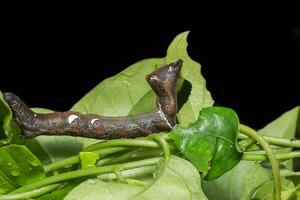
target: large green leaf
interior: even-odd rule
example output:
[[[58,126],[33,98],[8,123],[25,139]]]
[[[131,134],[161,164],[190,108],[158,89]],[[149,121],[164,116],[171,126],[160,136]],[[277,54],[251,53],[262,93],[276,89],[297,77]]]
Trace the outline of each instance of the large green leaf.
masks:
[[[241,161],[237,166],[217,179],[212,181],[205,181],[203,184],[204,190],[209,199],[213,200],[217,200],[221,198],[217,194],[224,194],[223,200],[245,200],[249,198],[255,191],[259,186],[268,181],[272,179],[271,173],[271,169],[262,167],[260,163],[249,161]],[[300,134],[298,133],[300,125],[299,120],[299,106],[285,113],[281,116],[267,125],[267,126],[259,131],[261,134],[278,137],[294,138],[296,134]]]
[[[183,155],[195,165],[199,171],[205,174],[205,179],[211,180],[220,176],[235,166],[241,159],[242,154],[237,151],[236,144],[237,136],[239,128],[239,121],[235,112],[229,108],[219,107],[212,107],[208,108],[204,108],[200,113],[197,121],[186,128],[178,125],[174,127],[170,135],[172,139],[174,139],[177,147],[183,154]]]
[[[152,181],[145,186],[139,186],[113,182],[106,182],[96,179],[87,180],[75,188],[66,196],[65,200],[82,200],[99,199],[103,200],[107,199],[112,200],[117,199],[127,200],[140,199],[138,200],[146,199],[167,200],[165,199],[179,200],[186,199],[205,200],[207,199],[203,193],[201,188],[200,177],[198,171],[192,164],[185,160],[178,157],[172,156],[170,160],[167,163],[163,163]]]
[[[175,37],[168,49],[166,59],[166,63],[173,62],[176,60],[181,59],[183,60],[183,65],[181,73],[181,78],[187,81],[192,85],[191,92],[190,96],[188,97],[188,101],[186,102],[178,113],[177,116],[179,123],[186,126],[197,120],[198,116],[200,110],[205,107],[209,107],[213,105],[213,101],[209,91],[206,88],[206,82],[201,73],[201,65],[190,58],[187,52],[187,45],[188,47],[187,38],[189,32],[183,32]]]
[[[210,200],[219,200],[222,194],[222,200],[248,200],[257,187],[264,183],[264,182],[268,181],[272,179],[272,175],[271,171],[260,166],[261,164],[250,161],[242,161],[231,170],[223,175],[217,179],[212,181],[203,181],[203,188],[205,193]]]
[[[146,75],[150,73],[165,63],[163,58],[154,58],[152,59],[146,59],[138,62],[130,66],[118,74],[103,81],[88,93],[78,102],[73,106],[71,110],[86,113],[93,113],[102,115],[107,116],[124,116],[128,115],[133,108],[140,102],[143,97],[147,95],[151,89],[145,79]],[[155,105],[155,99],[152,104]]]
[[[182,67],[181,78],[191,83],[192,87],[190,96],[178,114],[178,120],[185,125],[190,123],[196,120],[199,112],[204,107],[212,106],[213,102],[209,92],[206,89],[205,81],[200,72],[200,64],[197,63],[190,58],[187,53],[187,40],[188,32],[184,32],[175,37],[169,47],[165,58],[159,58],[145,59],[130,66],[118,74],[105,80],[98,85],[73,106],[71,110],[86,113],[93,113],[108,116],[123,116],[137,114],[144,112],[151,111],[155,106],[155,101],[156,97],[152,90],[146,81],[145,76],[161,66],[167,64],[174,62],[181,58],[184,62]]]
[[[299,130],[300,124],[299,125],[298,120],[300,113],[300,106],[298,106],[285,113],[278,118],[271,122],[259,131],[260,134],[268,136],[277,137],[287,138],[291,139],[295,137],[297,134],[297,126]]]
[[[45,173],[43,168],[40,162],[25,146],[17,145],[11,145],[0,148],[0,195],[11,191],[16,188],[30,183],[45,178]]]

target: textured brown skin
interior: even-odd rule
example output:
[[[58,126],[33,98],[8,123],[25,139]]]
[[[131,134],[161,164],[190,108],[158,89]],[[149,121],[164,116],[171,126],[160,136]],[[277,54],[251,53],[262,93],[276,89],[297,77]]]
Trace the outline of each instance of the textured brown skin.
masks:
[[[94,114],[82,114],[78,112],[66,111],[68,112],[57,112],[46,114],[41,114],[35,113],[27,107],[28,106],[15,95],[11,93],[5,93],[4,98],[10,106],[14,116],[14,120],[22,129],[22,137],[27,138],[31,138],[40,135],[67,135],[102,139],[125,138],[133,138],[148,135],[155,132],[168,131],[175,125],[176,120],[177,106],[176,85],[182,65],[182,60],[178,60],[177,62],[163,66],[145,77],[148,83],[157,95],[157,108],[152,112],[134,116],[110,117],[106,117]],[[68,116],[74,115],[79,116],[69,124]],[[91,119],[94,119],[94,123],[92,123]]]

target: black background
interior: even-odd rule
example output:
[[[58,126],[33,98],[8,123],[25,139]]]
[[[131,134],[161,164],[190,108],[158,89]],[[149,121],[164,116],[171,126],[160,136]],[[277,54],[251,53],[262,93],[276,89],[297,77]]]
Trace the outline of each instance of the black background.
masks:
[[[122,20],[120,16],[116,20],[107,22],[106,19],[98,20],[69,17],[56,18],[50,17],[41,18],[37,17],[26,19],[19,18],[9,22],[3,26],[0,86],[0,90],[14,92],[22,98],[31,106],[49,108],[55,110],[67,110],[86,93],[102,80],[117,73],[133,63],[145,58],[154,57],[163,57],[169,44],[176,35],[183,31],[190,30],[189,41],[189,52],[192,58],[202,64],[202,72],[206,79],[208,88],[211,92],[217,104],[230,107],[236,110],[243,122],[257,128],[261,127],[284,112],[300,104],[300,37],[300,28],[298,18],[293,14],[284,17],[264,14],[256,18],[236,16],[231,17],[208,15],[204,17],[189,19],[182,23],[170,23],[161,19],[159,24],[155,22],[145,21],[131,24],[132,20]]]

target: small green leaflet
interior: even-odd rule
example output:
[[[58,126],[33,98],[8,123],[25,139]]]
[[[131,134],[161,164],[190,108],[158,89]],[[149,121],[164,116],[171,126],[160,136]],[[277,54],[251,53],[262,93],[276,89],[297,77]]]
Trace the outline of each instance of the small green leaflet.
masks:
[[[79,156],[80,158],[81,164],[81,168],[94,167],[95,167],[95,164],[98,159],[99,159],[99,155],[93,152],[80,152]]]
[[[235,112],[229,108],[219,107],[212,107],[208,108],[205,108],[201,110],[197,121],[186,128],[182,127],[178,125],[174,127],[170,135],[172,139],[174,139],[177,147],[183,154],[186,158],[192,162],[200,172],[204,173],[205,179],[210,180],[217,178],[238,164],[241,159],[242,154],[237,150],[236,141],[239,128],[239,121]]]

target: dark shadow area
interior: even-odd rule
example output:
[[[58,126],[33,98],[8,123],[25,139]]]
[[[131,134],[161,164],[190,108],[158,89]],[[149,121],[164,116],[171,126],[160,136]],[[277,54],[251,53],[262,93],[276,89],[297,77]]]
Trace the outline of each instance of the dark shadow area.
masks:
[[[192,87],[191,83],[185,80],[184,80],[180,89],[177,94],[178,108],[179,111],[185,103],[186,103],[191,92]]]
[[[3,25],[3,39],[1,47],[2,52],[0,82],[0,90],[13,92],[18,95],[31,106],[38,107],[43,107],[55,110],[67,110],[91,89],[105,78],[112,76],[132,64],[145,58],[165,56],[168,45],[177,34],[186,30],[190,30],[188,51],[191,57],[202,65],[201,71],[207,82],[207,86],[218,105],[230,107],[237,111],[242,122],[258,129],[277,117],[282,113],[300,104],[299,84],[300,50],[299,21],[293,17],[274,16],[263,14],[256,17],[236,16],[215,16],[211,14],[197,17],[193,22],[189,18],[186,23],[160,27],[144,22],[144,27],[134,25],[129,26],[127,21],[105,23],[87,20],[86,21],[57,19],[50,18],[25,21],[21,19]],[[186,93],[183,98],[179,100],[180,107],[187,98]]]

